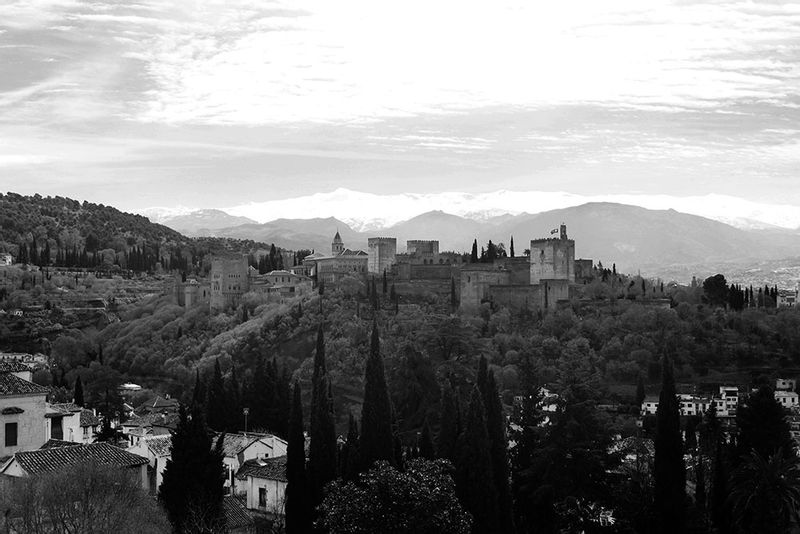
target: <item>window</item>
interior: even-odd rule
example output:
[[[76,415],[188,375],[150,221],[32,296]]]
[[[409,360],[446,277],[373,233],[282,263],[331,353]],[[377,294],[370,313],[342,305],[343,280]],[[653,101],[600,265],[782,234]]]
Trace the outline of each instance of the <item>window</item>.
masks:
[[[266,508],[267,504],[267,492],[266,488],[262,487],[260,489],[259,487],[258,500],[259,498],[258,503],[259,508]]]
[[[17,425],[16,421],[12,423],[5,423],[5,447],[17,446],[18,436]]]
[[[61,440],[63,439],[63,417],[55,417],[51,419],[51,438]]]

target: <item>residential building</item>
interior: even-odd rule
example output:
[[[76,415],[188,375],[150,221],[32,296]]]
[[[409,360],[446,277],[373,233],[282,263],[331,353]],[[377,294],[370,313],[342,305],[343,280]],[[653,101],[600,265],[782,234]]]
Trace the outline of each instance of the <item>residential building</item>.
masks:
[[[46,443],[42,449],[16,452],[10,460],[0,470],[0,474],[15,477],[33,476],[49,472],[54,472],[69,466],[84,463],[95,463],[113,466],[133,472],[140,482],[143,489],[148,489],[148,481],[146,467],[149,461],[145,458],[131,453],[107,443],[76,444],[56,440]]]
[[[7,253],[0,253],[0,266],[8,266],[13,265],[13,257],[11,254]]]
[[[236,474],[242,465],[248,460],[270,458],[286,455],[287,442],[271,434],[253,433],[225,433],[223,440],[223,461],[226,472],[226,479],[225,486],[228,492],[234,495],[245,493],[245,489],[242,484],[237,481]],[[217,434],[214,439],[215,444],[218,437],[223,434]]]
[[[148,483],[151,493],[157,493],[163,481],[163,475],[167,462],[171,457],[172,435],[146,435],[137,440],[136,445],[129,447],[128,451],[148,459],[147,469]]]
[[[798,393],[791,391],[775,391],[774,394],[775,399],[779,404],[785,408],[790,410],[798,408]]]
[[[247,495],[246,504],[247,508],[258,513],[277,515],[284,515],[285,491],[288,480],[286,474],[286,455],[280,457],[247,460],[239,469],[236,474],[236,479],[241,482]]]
[[[225,517],[225,532],[229,534],[255,534],[257,531],[254,520],[250,515],[246,507],[246,499],[233,496],[225,496],[223,499],[223,509]]]
[[[0,458],[5,458],[21,451],[37,449],[46,442],[46,397],[49,392],[48,388],[30,382],[32,374],[30,368],[19,362],[13,361],[0,361]]]
[[[776,382],[775,390],[780,391],[796,391],[796,379],[778,378],[777,377]]]

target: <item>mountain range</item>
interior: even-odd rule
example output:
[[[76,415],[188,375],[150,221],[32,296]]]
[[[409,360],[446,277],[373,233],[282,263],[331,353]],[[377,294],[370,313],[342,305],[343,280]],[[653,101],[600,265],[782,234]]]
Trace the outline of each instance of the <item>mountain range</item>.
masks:
[[[482,247],[490,240],[508,246],[513,235],[517,255],[529,247],[531,239],[549,237],[550,231],[563,223],[567,225],[569,237],[576,240],[576,256],[601,260],[606,266],[616,262],[617,267],[628,272],[639,270],[655,275],[689,265],[712,268],[718,263],[758,261],[800,256],[800,232],[776,227],[753,229],[738,228],[722,222],[673,210],[656,210],[612,202],[590,202],[585,204],[536,213],[506,214],[471,218],[435,210],[389,225],[354,229],[346,221],[332,217],[301,219],[282,218],[263,223],[250,222],[226,226],[227,222],[239,219],[226,217],[215,210],[208,216],[192,215],[162,220],[163,224],[190,235],[203,235],[260,241],[290,249],[311,248],[322,251],[329,251],[332,237],[338,230],[347,247],[366,249],[368,237],[381,236],[398,238],[398,252],[405,251],[405,241],[411,239],[437,239],[441,250],[469,251],[475,238]]]

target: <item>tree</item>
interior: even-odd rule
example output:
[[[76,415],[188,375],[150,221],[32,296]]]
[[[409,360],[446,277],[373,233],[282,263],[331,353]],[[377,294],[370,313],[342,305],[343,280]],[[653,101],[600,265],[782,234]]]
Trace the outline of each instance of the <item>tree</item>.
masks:
[[[318,525],[327,529],[332,534],[369,534],[373,533],[396,534],[412,533],[427,534],[468,534],[470,530],[470,518],[456,497],[454,486],[450,473],[452,469],[448,462],[441,460],[431,461],[416,459],[410,461],[404,471],[399,471],[387,462],[379,462],[369,471],[361,474],[357,482],[338,480],[331,484],[330,490],[321,505]]]
[[[362,410],[360,448],[360,454],[363,470],[369,469],[374,462],[381,460],[393,461],[392,407],[385,376],[383,360],[381,356],[377,323],[375,320],[372,331],[370,352],[366,364],[364,394],[364,400]]]
[[[109,417],[104,417],[99,431],[95,438],[95,442],[108,442],[115,445],[122,439],[122,433],[119,429],[111,427],[111,422]]]
[[[737,446],[739,458],[748,458],[753,450],[762,458],[769,458],[779,450],[788,457],[794,457],[794,443],[791,437],[788,424],[786,421],[784,408],[775,400],[773,390],[768,386],[763,386],[755,393],[751,395],[745,405],[737,409],[737,426],[739,433]]]
[[[211,429],[218,431],[226,430],[230,422],[229,417],[230,412],[229,407],[227,390],[222,376],[220,364],[216,358],[213,373],[212,380],[209,382],[205,405],[208,424]]]
[[[636,403],[636,408],[639,409],[644,401],[646,396],[643,376],[640,373],[637,384],[635,403]]]
[[[485,413],[480,391],[474,387],[470,398],[463,431],[459,438],[456,454],[456,491],[462,504],[473,517],[472,533],[477,534],[498,532],[500,526],[497,494],[494,482],[489,437],[486,426]]]
[[[780,534],[787,533],[800,522],[800,469],[795,458],[791,458],[780,449],[765,458],[754,448],[732,475],[730,498],[734,520],[742,532],[758,532],[766,534]]]
[[[311,441],[310,445],[308,470],[312,492],[312,503],[314,507],[322,501],[323,487],[329,482],[335,478],[337,464],[336,457],[337,449],[330,378],[327,373],[325,358],[325,349],[323,328],[320,324],[318,331],[316,352],[314,359],[314,370],[312,380],[312,394],[310,428]]]
[[[179,421],[172,436],[171,457],[167,461],[159,494],[159,499],[165,508],[175,533],[184,534],[199,532],[213,532],[224,527],[224,517],[222,505],[225,477],[223,467],[222,444],[223,435],[218,439],[216,445],[212,447],[211,437],[200,412],[194,411],[190,418],[182,405],[179,414]]]
[[[507,453],[508,447],[505,425],[505,417],[493,370],[488,375],[486,389],[484,393],[487,427],[490,444],[490,450],[495,487],[497,491],[498,501],[498,509],[500,524],[500,532],[511,533],[515,532],[513,520],[513,506],[509,483],[509,465]]]
[[[85,405],[84,400],[84,395],[83,388],[80,375],[78,375],[75,381],[74,388],[74,403],[79,406],[83,407]]]
[[[665,354],[662,363],[662,386],[656,416],[656,426],[654,472],[655,483],[654,502],[657,528],[663,533],[683,532],[685,508],[685,466],[683,458],[683,448],[681,438],[679,406],[674,381],[671,362]]]
[[[423,424],[422,430],[420,436],[418,446],[419,452],[419,456],[424,459],[431,460],[435,459],[435,452],[430,429],[427,419],[426,419]]]
[[[11,534],[33,534],[107,532],[123,534],[136,534],[143,532],[158,534],[168,534],[171,529],[163,511],[140,486],[141,482],[137,472],[94,462],[87,462],[67,466],[60,469],[35,476],[15,479],[13,484],[0,484],[0,498],[6,517],[4,532]]]
[[[295,383],[293,393],[293,400],[291,409],[287,450],[287,481],[285,509],[286,513],[286,534],[306,534],[311,532],[311,510],[305,463],[305,438],[303,430],[303,418],[300,385]]]
[[[340,477],[345,480],[356,480],[361,469],[362,463],[360,453],[358,422],[351,412],[349,416],[348,432],[347,437],[340,454]]]
[[[706,278],[703,283],[704,300],[712,306],[725,306],[728,300],[728,286],[725,278],[723,274],[719,274]]]
[[[511,258],[514,258],[515,256],[514,241],[513,236],[511,236],[510,241],[510,245],[509,254]]]
[[[376,287],[375,279],[373,276],[371,280],[370,293],[370,303],[373,309],[374,310],[378,310],[379,306],[379,301],[377,292]]]
[[[479,260],[477,244],[477,240],[476,238],[473,242],[470,258],[470,263],[478,263]]]
[[[440,420],[440,429],[437,438],[436,448],[437,458],[447,459],[451,461],[455,461],[455,456],[458,437],[461,431],[458,401],[457,397],[449,381],[442,390],[442,399],[441,404],[442,408]]]

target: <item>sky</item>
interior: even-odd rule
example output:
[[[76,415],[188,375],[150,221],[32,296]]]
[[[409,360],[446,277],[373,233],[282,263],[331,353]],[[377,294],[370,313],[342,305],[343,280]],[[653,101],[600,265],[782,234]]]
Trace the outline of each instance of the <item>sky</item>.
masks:
[[[342,190],[376,194],[515,191],[561,192],[578,195],[733,197],[769,205],[800,206],[800,3],[771,1],[559,0],[359,1],[173,0],[2,0],[0,14],[0,191],[68,196],[137,211],[151,206],[234,207]],[[297,217],[314,216],[299,207]]]

